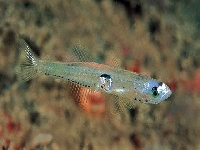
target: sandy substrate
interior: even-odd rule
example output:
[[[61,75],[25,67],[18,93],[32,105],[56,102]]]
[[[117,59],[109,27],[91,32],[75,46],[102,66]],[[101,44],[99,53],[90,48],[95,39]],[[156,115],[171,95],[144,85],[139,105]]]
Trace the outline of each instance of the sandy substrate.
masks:
[[[24,149],[87,150],[166,150],[171,149],[175,150],[200,149],[200,77],[200,62],[199,27],[198,22],[200,18],[198,8],[199,2],[192,2],[188,3],[169,1],[150,1],[112,0],[44,0],[40,1],[32,0],[0,0],[0,143],[1,149]],[[79,89],[78,94],[81,99],[77,100],[73,93],[74,85],[70,86],[66,81],[40,76],[25,83],[19,83],[16,76],[15,69],[18,59],[17,38],[16,34],[21,35],[40,58],[55,61],[71,61],[72,56],[70,52],[73,46],[81,45],[86,53],[99,62],[113,66],[119,66],[125,69],[147,75],[160,80],[169,85],[173,92],[172,96],[167,100],[157,105],[153,105],[134,102],[132,109],[124,109],[115,113],[112,117],[106,113],[114,107],[113,103],[108,102],[116,99],[112,96],[106,95],[94,95],[89,98],[82,98],[88,89],[83,88]]]

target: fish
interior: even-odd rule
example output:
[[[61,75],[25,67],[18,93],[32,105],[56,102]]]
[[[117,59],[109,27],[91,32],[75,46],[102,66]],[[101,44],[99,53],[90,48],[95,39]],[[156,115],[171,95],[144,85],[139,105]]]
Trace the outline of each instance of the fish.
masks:
[[[171,96],[172,92],[168,86],[164,83],[148,76],[143,75],[133,72],[103,64],[101,64],[94,62],[57,62],[42,60],[36,56],[32,50],[29,46],[24,40],[20,38],[19,41],[19,51],[20,55],[19,60],[17,64],[16,71],[17,76],[20,81],[27,81],[31,79],[40,75],[44,75],[64,80],[89,89],[97,92],[101,91],[101,92],[113,95],[127,100],[131,103],[138,101],[144,103],[153,104],[157,104],[167,99]]]

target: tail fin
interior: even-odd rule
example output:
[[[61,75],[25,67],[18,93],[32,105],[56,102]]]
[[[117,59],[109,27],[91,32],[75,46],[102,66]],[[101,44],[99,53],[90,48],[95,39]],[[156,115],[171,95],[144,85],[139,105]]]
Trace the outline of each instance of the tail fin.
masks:
[[[19,39],[19,48],[18,46],[19,54],[19,59],[16,69],[17,76],[20,81],[27,81],[33,78],[37,75],[37,69],[38,71],[37,66],[38,60],[39,60],[32,51],[30,47],[28,45],[23,39]]]

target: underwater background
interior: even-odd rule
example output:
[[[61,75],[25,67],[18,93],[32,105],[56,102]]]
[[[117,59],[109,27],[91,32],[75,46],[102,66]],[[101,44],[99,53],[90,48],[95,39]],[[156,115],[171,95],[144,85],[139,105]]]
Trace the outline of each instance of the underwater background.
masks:
[[[175,0],[59,0],[0,0],[0,149],[4,150],[8,149],[15,150],[24,149],[85,150],[181,150],[200,149],[200,33],[200,2],[196,0],[185,0],[181,1]],[[82,99],[77,100],[73,94],[73,87],[69,86],[66,81],[50,78],[52,77],[41,76],[24,83],[18,82],[15,71],[19,57],[17,49],[17,40],[18,36],[22,37],[42,60],[63,61],[71,61],[72,56],[69,51],[73,46],[80,45],[86,53],[92,57],[95,61],[153,77],[166,83],[173,92],[170,98],[157,105],[145,104],[136,101],[133,108],[119,111],[113,116],[106,115],[106,111],[114,104],[107,102],[114,98],[108,95],[95,95],[85,96],[87,89],[81,88],[77,91]]]

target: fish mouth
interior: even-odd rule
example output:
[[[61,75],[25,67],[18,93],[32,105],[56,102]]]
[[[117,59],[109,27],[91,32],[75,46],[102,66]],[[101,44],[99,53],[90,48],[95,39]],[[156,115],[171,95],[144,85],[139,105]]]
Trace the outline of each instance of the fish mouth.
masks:
[[[166,92],[162,92],[164,93],[162,97],[160,98],[163,100],[164,100],[170,97],[172,93],[172,92],[168,86],[166,84],[164,90]]]
[[[158,99],[158,103],[160,103],[160,102],[165,100],[171,96],[172,92],[168,86],[166,84],[162,83],[158,88],[158,90],[161,96],[159,101]]]

